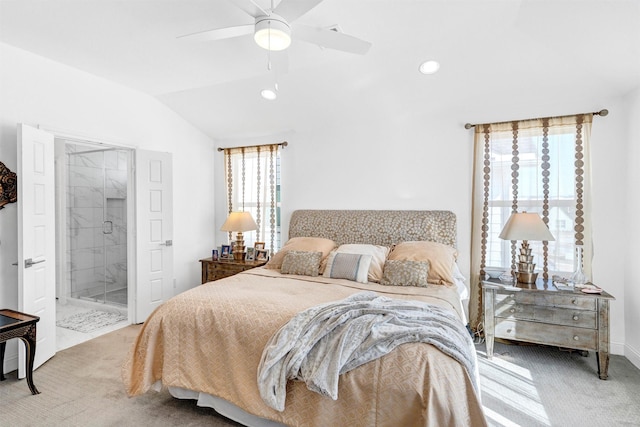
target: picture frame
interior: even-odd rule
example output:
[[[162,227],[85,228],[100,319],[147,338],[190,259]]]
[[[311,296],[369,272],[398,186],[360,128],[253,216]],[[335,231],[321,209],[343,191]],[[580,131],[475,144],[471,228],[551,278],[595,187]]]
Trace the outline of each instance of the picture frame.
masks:
[[[254,261],[255,259],[255,249],[251,247],[247,247],[246,251],[245,260],[248,261]]]
[[[265,248],[265,242],[255,242],[254,247],[256,251],[259,250],[264,250]]]
[[[219,250],[217,249],[213,249],[212,252],[212,259],[213,261],[217,261],[219,257]]]
[[[219,254],[220,259],[230,259],[231,257],[231,246],[229,245],[222,245],[220,255]]]
[[[268,261],[269,257],[269,250],[260,250],[256,249],[255,252],[255,260],[258,261]]]

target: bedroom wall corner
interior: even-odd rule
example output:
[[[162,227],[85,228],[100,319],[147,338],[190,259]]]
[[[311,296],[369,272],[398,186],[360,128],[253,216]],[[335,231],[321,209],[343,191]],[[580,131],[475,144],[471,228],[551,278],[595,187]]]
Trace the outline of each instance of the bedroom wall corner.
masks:
[[[625,312],[625,345],[624,354],[636,367],[640,368],[640,334],[637,329],[640,324],[640,277],[637,270],[638,246],[640,239],[640,225],[638,221],[638,212],[640,212],[640,191],[637,185],[640,181],[640,138],[640,86],[624,97],[628,107],[627,120],[627,144],[626,149],[627,155],[628,185],[626,193],[626,216],[625,221],[627,233],[624,245],[620,248],[624,256],[624,293],[623,297]]]

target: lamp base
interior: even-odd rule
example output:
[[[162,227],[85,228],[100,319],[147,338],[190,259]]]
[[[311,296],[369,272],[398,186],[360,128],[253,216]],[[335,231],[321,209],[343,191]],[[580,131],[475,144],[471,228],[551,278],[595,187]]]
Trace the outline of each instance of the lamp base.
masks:
[[[521,272],[517,272],[517,281],[521,283],[531,284],[536,282],[537,277],[538,273]]]
[[[238,232],[236,237],[236,241],[233,248],[233,257],[235,261],[241,261],[244,259],[245,255],[244,251],[245,249],[243,237],[243,233],[242,232]]]

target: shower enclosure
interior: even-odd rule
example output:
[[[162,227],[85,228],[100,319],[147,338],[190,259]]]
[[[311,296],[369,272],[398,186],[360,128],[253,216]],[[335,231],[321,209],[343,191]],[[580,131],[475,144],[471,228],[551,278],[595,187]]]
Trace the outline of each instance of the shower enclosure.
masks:
[[[66,297],[97,302],[120,307],[127,307],[127,196],[130,150],[113,148],[99,149],[78,144],[66,143],[65,148],[67,166],[66,227],[67,232],[66,249]]]

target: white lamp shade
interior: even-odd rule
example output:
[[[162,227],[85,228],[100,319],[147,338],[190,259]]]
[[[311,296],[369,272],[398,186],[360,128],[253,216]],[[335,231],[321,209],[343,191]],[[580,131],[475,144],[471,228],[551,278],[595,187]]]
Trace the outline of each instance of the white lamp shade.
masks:
[[[554,241],[555,239],[538,214],[523,212],[521,213],[514,213],[510,216],[499,235],[500,239],[515,241],[515,240],[540,241]]]
[[[241,232],[255,230],[257,229],[257,225],[249,212],[243,212],[239,211],[237,212],[231,212],[225,222],[222,226],[220,230],[222,231],[237,232]]]
[[[260,16],[256,18],[255,27],[254,39],[259,46],[265,49],[273,51],[280,51],[288,48],[291,43],[291,29],[287,22],[281,17],[275,14],[271,14],[270,16]]]

